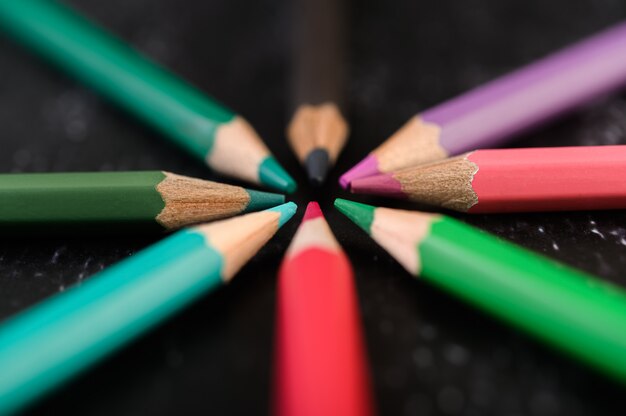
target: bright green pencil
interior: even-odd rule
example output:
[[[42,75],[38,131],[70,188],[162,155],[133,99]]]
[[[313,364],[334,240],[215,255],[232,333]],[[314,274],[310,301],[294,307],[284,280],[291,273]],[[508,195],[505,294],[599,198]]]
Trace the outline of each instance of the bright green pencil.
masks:
[[[614,286],[504,241],[454,219],[439,215],[374,207],[337,198],[335,206],[371,236],[410,272],[471,303],[499,318],[580,359],[622,382],[626,382],[626,293]]]
[[[246,212],[256,211],[284,204],[284,195],[255,191],[235,186],[158,171],[141,171],[136,172],[45,173],[41,174],[0,174],[0,231],[19,232],[30,230],[37,232],[52,230],[79,232],[108,231],[169,231],[188,225],[220,219]]]
[[[235,274],[275,233],[296,211],[295,203],[287,203],[271,209],[180,231],[74,287],[50,298],[0,325],[0,415],[15,412],[169,317],[196,299],[229,281]]]
[[[193,155],[201,159],[218,172],[287,192],[295,191],[296,184],[278,163],[250,125],[242,118],[143,56],[113,36],[57,2],[48,0],[0,0],[0,27],[65,70],[156,129]]]

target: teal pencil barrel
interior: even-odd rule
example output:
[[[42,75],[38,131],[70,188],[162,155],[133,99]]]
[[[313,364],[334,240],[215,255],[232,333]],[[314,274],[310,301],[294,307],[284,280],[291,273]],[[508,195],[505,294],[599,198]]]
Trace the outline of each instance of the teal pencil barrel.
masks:
[[[78,285],[48,299],[0,325],[0,415],[12,413],[20,409],[169,317],[193,301],[229,280],[296,211],[296,204],[288,203],[267,210],[180,231]]]
[[[205,96],[189,85],[148,60],[122,42],[110,36],[67,8],[54,1],[38,0],[0,0],[0,24],[9,32],[55,63],[156,128],[202,160],[212,147],[216,129],[222,124],[231,121],[235,114]]]
[[[54,297],[16,318],[0,329],[0,414],[12,413],[38,396],[152,327],[196,298],[219,285],[222,262],[221,255],[207,246],[202,235],[185,230],[147,249],[58,296]]]

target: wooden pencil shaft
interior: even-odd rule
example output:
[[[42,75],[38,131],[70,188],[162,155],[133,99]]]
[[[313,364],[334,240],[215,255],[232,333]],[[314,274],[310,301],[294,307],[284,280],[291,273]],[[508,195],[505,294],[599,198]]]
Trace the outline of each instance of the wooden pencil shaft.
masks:
[[[195,300],[226,282],[256,253],[295,212],[295,204],[289,203],[271,209],[180,231],[92,277],[82,283],[48,299],[0,324],[0,366],[2,373],[0,380],[0,415],[16,412],[167,319]]]
[[[422,261],[421,273],[424,278],[506,321],[515,325],[557,348],[582,360],[617,379],[626,382],[626,358],[623,353],[626,348],[626,333],[622,330],[626,324],[626,295],[621,289],[507,243],[450,218],[434,222],[427,238],[419,244],[418,250]]]
[[[339,199],[335,203],[336,207],[368,233],[410,272],[471,303],[489,313],[532,334],[540,339],[626,383],[626,356],[622,353],[626,348],[626,293],[621,289],[490,235],[454,219],[438,215],[376,207]]]
[[[626,208],[626,146],[591,146],[585,147],[487,150],[470,153],[467,159],[478,167],[472,181],[472,188],[479,200],[468,211],[473,213],[491,212],[551,211],[562,210],[617,209]]]
[[[191,224],[225,218],[242,212],[269,208],[285,202],[282,195],[247,190],[243,188],[159,171],[138,172],[108,172],[21,174],[0,174],[0,231],[17,232],[30,231],[34,232],[49,231],[77,232],[98,231],[104,232],[153,231],[171,230]]]
[[[66,71],[95,89],[112,101],[162,133],[166,137],[218,172],[254,183],[259,183],[282,191],[293,192],[297,185],[285,170],[278,164],[252,127],[242,118],[143,56],[116,38],[57,2],[45,0],[0,0],[0,27]]]
[[[480,148],[501,144],[530,129],[535,128],[562,115],[626,86],[626,23],[622,22],[580,42],[420,113],[412,118],[386,141],[341,177],[340,182],[345,188],[355,179],[391,172]]]
[[[311,202],[284,258],[279,275],[277,309],[276,363],[275,415],[282,416],[301,414],[339,416],[364,416],[373,414],[373,409],[364,347],[351,265],[335,239],[316,202]]]
[[[54,1],[24,0],[17,2],[10,0],[1,0],[0,5],[0,22],[9,32],[70,73],[95,88],[110,99],[133,113],[200,158],[204,160],[219,125],[230,121],[234,118],[234,114],[208,98],[195,89],[142,56],[106,32]]]
[[[327,103],[335,103],[343,113],[345,100],[346,56],[347,7],[345,0],[297,0],[294,5],[294,13],[293,26],[295,34],[293,46],[292,115],[299,106],[304,104],[317,105]]]
[[[50,174],[12,174],[0,175],[0,229],[7,230],[34,229],[47,227],[69,230],[73,228],[92,227],[105,230],[114,225],[149,231],[163,230],[165,228],[156,222],[156,218],[165,206],[165,202],[155,187],[165,179],[165,173],[158,171],[143,172],[56,173]]]
[[[415,201],[469,213],[610,209],[626,208],[626,150],[626,146],[583,146],[577,147],[478,150],[464,155],[403,170],[390,174],[358,179],[352,182],[352,191],[410,198]]]

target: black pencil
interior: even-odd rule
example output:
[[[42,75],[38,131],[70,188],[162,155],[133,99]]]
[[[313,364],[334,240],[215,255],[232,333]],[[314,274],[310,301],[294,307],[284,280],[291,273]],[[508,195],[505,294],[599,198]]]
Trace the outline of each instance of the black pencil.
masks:
[[[306,167],[309,178],[312,183],[318,185],[324,182],[329,168],[333,165],[345,143],[348,135],[348,127],[345,117],[346,40],[346,21],[347,13],[345,0],[295,0],[293,24],[294,28],[292,95],[289,111],[291,119],[287,132],[289,142],[301,163]]]

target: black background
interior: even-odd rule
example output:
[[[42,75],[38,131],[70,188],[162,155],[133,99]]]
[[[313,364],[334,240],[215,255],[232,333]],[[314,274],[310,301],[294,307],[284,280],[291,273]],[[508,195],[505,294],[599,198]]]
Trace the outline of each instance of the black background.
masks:
[[[289,65],[289,1],[75,0],[71,3],[155,59],[247,117],[302,187],[292,199],[304,206],[308,200],[319,199],[335,232],[354,264],[379,412],[383,415],[594,415],[625,414],[622,387],[414,279],[346,219],[329,207],[334,196],[347,196],[336,185],[337,176],[361,158],[413,114],[626,17],[626,3],[621,0],[582,0],[353,1],[351,15],[351,72],[350,99],[353,134],[327,187],[311,190],[284,140]],[[30,409],[31,414],[172,414],[255,415],[269,412],[276,270],[303,211],[248,264],[227,288],[220,289]],[[2,37],[0,43],[0,171],[15,172],[160,169],[207,178],[216,178],[200,164],[94,94]],[[157,240],[157,236],[2,237],[0,241],[0,319],[5,319],[53,293],[61,291]],[[626,214],[622,211],[462,217],[471,223],[532,249],[626,287]],[[626,144],[626,95],[603,101],[515,142],[514,146]],[[395,206],[400,204],[361,197],[363,201]]]

